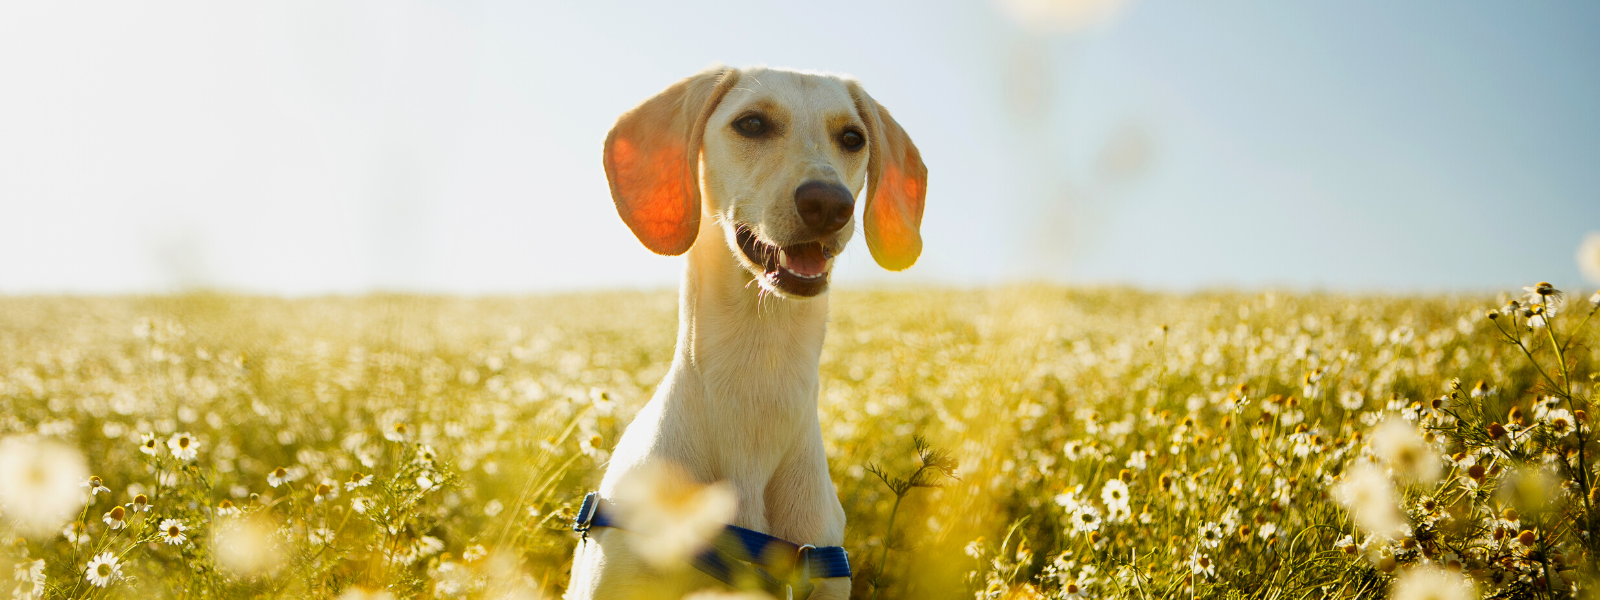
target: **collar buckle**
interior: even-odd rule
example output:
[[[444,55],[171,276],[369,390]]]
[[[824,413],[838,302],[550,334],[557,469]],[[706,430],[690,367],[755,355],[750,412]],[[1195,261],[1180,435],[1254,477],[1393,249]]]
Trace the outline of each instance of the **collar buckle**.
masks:
[[[572,527],[573,531],[580,533],[586,538],[588,532],[598,511],[600,499],[598,492],[589,492],[585,497],[574,520]]]
[[[789,581],[784,584],[786,596],[792,600],[806,600],[815,591],[815,585],[811,582],[812,578],[810,552],[815,549],[815,545],[806,544],[799,547],[796,552],[794,567],[790,574]]]

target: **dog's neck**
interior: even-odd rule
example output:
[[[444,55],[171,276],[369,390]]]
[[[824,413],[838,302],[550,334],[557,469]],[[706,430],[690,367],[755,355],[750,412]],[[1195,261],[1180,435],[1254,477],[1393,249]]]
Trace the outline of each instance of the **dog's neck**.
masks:
[[[690,250],[681,290],[679,334],[673,369],[679,384],[702,387],[707,408],[719,413],[746,413],[763,421],[770,432],[775,420],[815,420],[819,360],[825,333],[828,308],[826,294],[808,299],[781,298],[765,290],[736,260],[720,226],[705,218],[695,245]]]

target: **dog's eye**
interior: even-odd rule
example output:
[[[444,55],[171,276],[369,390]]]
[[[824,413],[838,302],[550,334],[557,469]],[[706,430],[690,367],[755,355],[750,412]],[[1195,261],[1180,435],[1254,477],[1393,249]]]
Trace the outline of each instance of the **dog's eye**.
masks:
[[[860,132],[853,130],[846,130],[839,138],[840,144],[847,150],[853,151],[858,150],[863,147],[865,141],[864,137]]]
[[[735,122],[736,129],[741,133],[747,136],[758,136],[765,132],[767,128],[767,123],[763,118],[757,115],[752,115],[740,119]]]

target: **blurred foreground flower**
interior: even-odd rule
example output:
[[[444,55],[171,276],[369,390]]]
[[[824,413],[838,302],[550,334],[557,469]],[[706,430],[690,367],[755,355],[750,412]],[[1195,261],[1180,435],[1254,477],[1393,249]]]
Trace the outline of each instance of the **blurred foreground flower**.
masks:
[[[1389,467],[1397,479],[1409,482],[1434,483],[1439,479],[1442,466],[1438,451],[1431,448],[1416,427],[1402,418],[1389,417],[1374,431],[1372,442],[1374,451]]]
[[[80,483],[90,477],[82,455],[76,450],[53,441],[10,436],[0,443],[0,515],[16,523],[19,532],[30,537],[44,537],[54,534],[80,510],[86,499]]]
[[[270,573],[276,570],[282,561],[281,550],[273,541],[274,526],[262,518],[231,518],[220,521],[215,527],[212,539],[212,551],[219,564],[237,574],[247,577]]]
[[[763,593],[751,591],[730,592],[728,591],[700,591],[685,597],[684,600],[769,600],[773,597]]]
[[[1344,476],[1343,480],[1334,488],[1334,496],[1350,513],[1357,526],[1376,535],[1399,539],[1403,534],[1406,523],[1397,508],[1397,498],[1391,483],[1381,468],[1369,463],[1362,463],[1352,467]]]
[[[395,596],[384,590],[370,590],[360,587],[351,587],[341,594],[337,600],[395,600]]]
[[[1125,0],[998,0],[1000,7],[1020,25],[1028,29],[1046,32],[1070,32],[1082,30],[1105,22],[1118,13],[1125,4]]]
[[[737,505],[736,493],[725,481],[703,486],[696,482],[678,466],[667,462],[655,462],[629,472],[617,485],[615,502],[619,520],[628,533],[627,538],[640,555],[655,566],[668,568],[686,565],[687,559],[708,546],[711,540],[734,516]]]
[[[1577,266],[1586,280],[1592,284],[1600,285],[1600,232],[1590,232],[1585,237],[1578,249],[1576,256]]]
[[[1432,567],[1419,567],[1407,571],[1399,576],[1391,588],[1391,597],[1395,600],[1472,600],[1478,597],[1470,579],[1458,573]]]
[[[1498,490],[1500,496],[1505,500],[1522,509],[1523,513],[1548,510],[1559,507],[1559,503],[1554,502],[1557,495],[1562,493],[1562,482],[1545,469],[1530,465],[1516,469],[1507,483]]]

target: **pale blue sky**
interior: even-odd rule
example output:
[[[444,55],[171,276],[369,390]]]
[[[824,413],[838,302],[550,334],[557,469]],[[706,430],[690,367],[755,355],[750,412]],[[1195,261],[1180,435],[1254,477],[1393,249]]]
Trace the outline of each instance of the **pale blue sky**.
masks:
[[[633,240],[610,206],[599,146],[615,116],[674,81],[714,62],[820,69],[856,75],[911,133],[931,170],[922,262],[904,274],[883,273],[857,243],[836,274],[840,285],[925,284],[979,285],[1031,279],[1183,289],[1222,287],[1406,291],[1503,288],[1538,281],[1577,282],[1573,253],[1585,232],[1600,228],[1600,4],[1585,2],[1191,2],[1135,0],[1083,29],[1032,27],[992,2],[535,2],[8,3],[0,7],[0,293],[165,291],[190,286],[297,295],[382,289],[475,293],[674,286],[682,259],[655,257]]]

